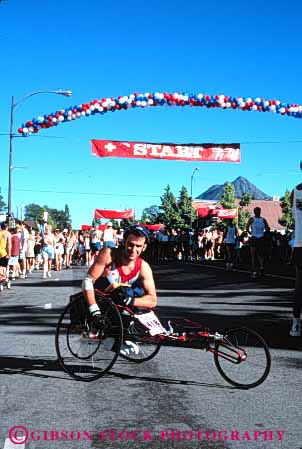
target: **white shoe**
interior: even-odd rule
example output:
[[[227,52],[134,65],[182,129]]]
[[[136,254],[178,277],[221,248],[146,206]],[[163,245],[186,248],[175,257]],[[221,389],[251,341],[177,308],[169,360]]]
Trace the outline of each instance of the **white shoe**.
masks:
[[[120,353],[120,354],[125,356],[130,355],[138,355],[141,351],[140,347],[135,343],[131,341],[124,341],[121,346]]]
[[[301,323],[300,321],[295,321],[294,323],[293,321],[292,327],[289,332],[290,336],[296,337],[298,336],[302,336]]]
[[[46,272],[44,272],[43,277],[43,279],[46,279],[47,275],[46,277]]]
[[[48,278],[51,278],[52,276],[50,271],[48,271],[47,274]]]

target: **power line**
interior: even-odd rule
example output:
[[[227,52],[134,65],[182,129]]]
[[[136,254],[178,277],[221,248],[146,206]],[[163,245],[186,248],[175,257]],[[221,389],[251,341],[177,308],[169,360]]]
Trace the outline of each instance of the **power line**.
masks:
[[[260,140],[258,141],[240,141],[238,142],[242,145],[250,145],[271,144],[298,144],[302,143],[302,140],[280,140],[270,141]],[[44,139],[55,139],[71,141],[79,141],[77,140],[84,141],[88,141],[92,138],[86,137],[88,138],[78,136],[80,137],[53,136],[33,135],[28,138],[35,139],[33,138]],[[16,138],[20,138],[24,139],[24,136],[22,136],[18,134],[14,134],[13,137]],[[11,134],[7,133],[0,133],[0,136],[8,136]],[[178,144],[180,145],[183,143],[179,142]],[[123,139],[118,139],[122,141],[123,141]],[[126,139],[125,139],[126,142],[128,140]]]
[[[134,197],[153,198],[158,198],[162,195],[136,194],[124,194],[116,193],[92,192],[81,192],[65,191],[47,190],[25,189],[13,189],[13,191],[17,192],[24,192],[45,193],[51,193],[62,194],[83,195],[88,195],[103,196],[124,197]],[[6,189],[2,189],[6,191],[8,190]]]

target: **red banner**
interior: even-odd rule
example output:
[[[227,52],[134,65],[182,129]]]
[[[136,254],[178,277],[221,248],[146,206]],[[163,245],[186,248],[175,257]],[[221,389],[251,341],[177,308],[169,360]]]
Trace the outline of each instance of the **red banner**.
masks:
[[[81,225],[81,230],[86,231],[90,230],[91,229],[91,225]]]
[[[231,209],[225,209],[215,208],[203,207],[205,208],[201,208],[197,209],[198,217],[202,218],[211,217],[215,217],[227,219],[232,219],[237,218],[237,208]]]
[[[94,218],[97,219],[133,219],[134,217],[134,209],[122,210],[124,211],[109,210],[95,209],[94,214]]]
[[[162,229],[164,228],[164,224],[141,224],[141,223],[138,225],[142,226],[151,231],[159,231],[157,230]]]
[[[92,146],[92,154],[99,157],[121,157],[132,158],[157,159],[192,161],[223,162],[240,162],[240,144],[236,143],[228,144],[178,144],[130,142],[126,142],[105,140],[91,140]]]

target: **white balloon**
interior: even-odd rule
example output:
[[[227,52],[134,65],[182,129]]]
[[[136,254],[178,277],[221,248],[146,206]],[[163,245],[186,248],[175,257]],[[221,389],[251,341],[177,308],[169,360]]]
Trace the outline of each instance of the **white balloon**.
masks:
[[[230,102],[226,102],[225,104],[226,108],[230,108],[231,107],[231,103]]]
[[[201,93],[198,93],[197,97],[200,101],[201,100],[204,98],[204,95]]]
[[[285,113],[285,108],[281,107],[283,108],[280,108],[280,112],[281,114]]]
[[[43,123],[44,121],[44,117],[43,116],[39,116],[37,119],[38,123]]]
[[[257,110],[257,108],[258,110],[257,105],[253,105],[252,108],[252,110]]]
[[[64,117],[60,115],[58,119],[60,122],[64,121]]]
[[[22,130],[23,133],[25,134],[29,133],[27,132],[29,131],[27,127],[24,127]]]
[[[141,107],[146,107],[147,106],[147,102],[146,101],[142,101],[141,103]]]
[[[264,103],[265,108],[266,107],[269,106],[269,101],[265,100]]]
[[[153,105],[154,103],[153,99],[149,99],[148,102],[149,105]]]
[[[52,122],[55,123],[57,122],[57,118],[56,117],[52,117]]]

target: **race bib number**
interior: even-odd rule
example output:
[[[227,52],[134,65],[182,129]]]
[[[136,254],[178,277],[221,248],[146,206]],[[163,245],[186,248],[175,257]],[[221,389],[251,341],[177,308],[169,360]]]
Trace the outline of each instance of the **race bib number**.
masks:
[[[138,314],[134,315],[136,319],[148,329],[151,336],[154,336],[159,334],[166,333],[165,329],[161,324],[159,320],[156,316],[152,310],[151,312],[143,314]]]

